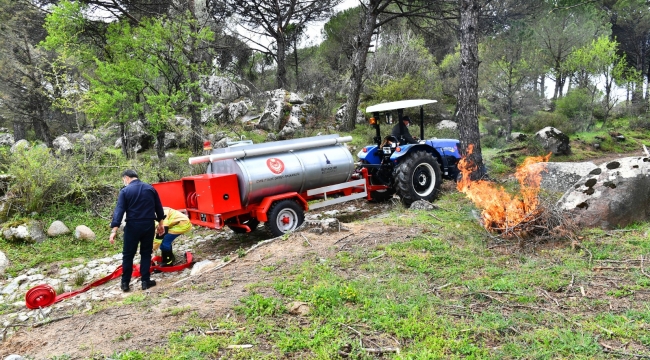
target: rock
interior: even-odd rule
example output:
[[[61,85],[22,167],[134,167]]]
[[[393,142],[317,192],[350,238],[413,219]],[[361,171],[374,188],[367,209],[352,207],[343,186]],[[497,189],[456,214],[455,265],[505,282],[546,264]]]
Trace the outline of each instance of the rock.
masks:
[[[63,153],[68,153],[72,151],[73,147],[73,146],[69,139],[65,136],[60,136],[54,139],[52,144],[55,151]]]
[[[268,133],[266,139],[268,141],[276,141],[277,139],[276,135],[273,133]]]
[[[207,107],[201,111],[201,119],[202,125],[212,121],[221,122],[223,117],[226,112],[226,108],[223,103],[218,102]]]
[[[286,307],[289,314],[295,315],[299,315],[304,316],[309,314],[310,312],[310,308],[307,303],[303,302],[296,301],[289,303]]]
[[[4,360],[24,360],[26,359],[21,356],[16,354],[12,354],[5,357]]]
[[[536,163],[528,166],[528,171],[537,172],[541,175],[541,180],[540,187],[548,191],[563,193],[572,188],[575,183],[588,174],[598,166],[592,162],[570,163],[549,162],[545,163]]]
[[[535,138],[541,143],[546,150],[551,152],[555,155],[567,155],[571,153],[569,137],[557,129],[553,127],[547,127],[535,133]]]
[[[599,148],[600,150],[601,146],[599,143],[593,143],[592,146],[593,148],[598,150]]]
[[[17,150],[18,149],[28,149],[30,148],[30,144],[27,140],[23,139],[22,139],[17,142],[16,142],[11,146],[10,151],[11,153],[15,153]]]
[[[443,120],[437,124],[436,125],[436,129],[450,129],[454,130],[457,129],[458,125],[456,122],[449,120]]]
[[[5,133],[1,133],[0,136],[0,146],[4,147],[8,146],[10,147],[14,145],[15,144],[13,135],[11,134]]]
[[[436,206],[429,202],[425,200],[418,200],[414,202],[413,202],[410,207],[411,210],[433,210],[437,208]]]
[[[194,264],[191,271],[190,276],[195,276],[205,272],[217,266],[217,263],[214,262],[209,260],[204,260],[202,261]]]
[[[4,238],[10,241],[34,243],[41,243],[46,239],[46,235],[43,231],[42,226],[38,221],[33,220],[29,220],[28,222],[14,227],[10,227],[3,230],[2,234]]]
[[[528,137],[527,135],[519,132],[512,132],[510,136],[510,139],[514,141],[525,141]]]
[[[232,103],[228,105],[227,116],[226,122],[230,123],[234,123],[238,119],[242,117],[248,113],[249,109],[249,104],[245,101],[240,101],[238,102]]]
[[[297,131],[302,129],[302,125],[298,120],[298,119],[292,116],[287,123],[283,128],[277,136],[281,139],[285,139],[293,137],[293,136]]]
[[[57,220],[52,223],[49,227],[47,231],[47,235],[51,237],[59,236],[60,235],[67,234],[71,232],[69,228],[62,222]]]
[[[283,118],[283,112],[285,105],[285,100],[287,93],[284,89],[278,89],[273,91],[267,91],[265,94],[270,97],[265,106],[265,108],[258,125],[262,129],[275,132],[280,130]]]
[[[90,134],[84,134],[79,141],[83,146],[87,154],[92,154],[99,150],[101,146],[102,145],[100,140],[94,135]]]
[[[5,274],[6,269],[9,267],[10,263],[8,259],[5,254],[1,251],[0,252],[0,276]]]
[[[250,90],[247,86],[239,84],[225,77],[217,76],[206,76],[201,79],[201,90],[215,100],[230,102],[243,96],[247,96],[250,94]]]
[[[574,187],[565,193],[558,203],[559,207],[568,212],[568,216],[572,218],[578,225],[586,227],[600,227],[606,229],[624,227],[632,223],[650,221],[650,157],[628,157],[609,162],[596,168],[576,183]]]
[[[314,94],[309,94],[304,97],[304,103],[319,106],[323,104],[324,104],[325,100],[323,96]]]
[[[343,123],[344,120],[347,116],[347,104],[343,104],[337,111],[335,118],[336,122],[339,124]],[[364,124],[367,122],[366,121],[365,117],[361,111],[357,109],[356,124]]]
[[[131,150],[137,153],[145,151],[151,148],[154,142],[153,136],[147,132],[144,126],[140,120],[130,122],[127,131],[127,139],[130,149]],[[122,144],[122,138],[118,138],[115,143],[115,148],[121,148]]]
[[[74,234],[76,239],[85,240],[95,240],[96,236],[94,232],[91,229],[84,225],[80,225],[75,228],[75,232]]]
[[[297,94],[293,93],[290,93],[289,97],[288,102],[293,105],[299,105],[304,104],[304,100]]]

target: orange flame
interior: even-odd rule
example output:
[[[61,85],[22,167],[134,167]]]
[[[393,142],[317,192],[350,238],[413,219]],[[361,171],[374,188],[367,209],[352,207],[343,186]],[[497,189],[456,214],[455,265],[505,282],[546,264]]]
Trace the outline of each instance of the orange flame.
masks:
[[[484,180],[471,181],[470,174],[478,167],[467,158],[473,151],[473,145],[469,144],[468,154],[461,159],[458,166],[463,176],[457,184],[457,189],[473,201],[482,211],[481,215],[484,227],[489,230],[505,231],[514,227],[523,222],[532,219],[538,212],[539,194],[541,179],[541,172],[546,170],[545,166],[528,167],[533,163],[548,162],[551,154],[544,156],[526,158],[523,164],[517,168],[515,176],[520,185],[520,193],[513,196],[502,187]]]

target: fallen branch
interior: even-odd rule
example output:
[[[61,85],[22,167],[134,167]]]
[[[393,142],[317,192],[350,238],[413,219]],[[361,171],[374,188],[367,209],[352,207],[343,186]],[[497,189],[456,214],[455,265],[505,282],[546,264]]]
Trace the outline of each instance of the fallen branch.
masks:
[[[72,315],[67,315],[69,316],[65,316],[53,319],[43,321],[32,325],[33,328],[37,328],[45,325],[72,317]]]
[[[617,355],[621,356],[634,357],[644,359],[650,359],[650,355],[636,354],[619,351],[608,345],[599,342],[599,346],[600,345],[604,348],[603,352]]]
[[[311,243],[310,243],[308,239],[304,234],[300,234],[305,240],[311,248],[312,247],[313,247]]]
[[[640,267],[642,274],[649,278],[650,278],[650,276],[649,274],[645,272],[644,265],[644,258],[642,254],[640,258],[641,264],[640,262]]]
[[[398,354],[400,353],[400,349],[398,348],[386,347],[384,348],[362,348],[363,351],[370,353],[380,354],[384,353],[393,352]]]

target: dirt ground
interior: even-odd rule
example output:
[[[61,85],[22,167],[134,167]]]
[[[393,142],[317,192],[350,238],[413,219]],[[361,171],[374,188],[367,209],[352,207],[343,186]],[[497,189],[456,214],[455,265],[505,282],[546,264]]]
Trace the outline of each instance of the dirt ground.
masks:
[[[158,281],[157,285],[146,292],[152,306],[144,307],[142,302],[119,306],[103,301],[93,302],[93,307],[102,309],[91,314],[81,309],[72,316],[37,328],[21,327],[1,345],[0,358],[13,354],[39,359],[49,359],[56,356],[66,355],[73,359],[103,358],[117,352],[128,350],[142,350],[163,345],[171,332],[177,331],[186,324],[190,313],[194,313],[203,319],[217,319],[226,316],[235,316],[231,309],[240,298],[247,295],[247,285],[267,279],[269,275],[261,267],[272,265],[289,268],[311,258],[326,258],[334,256],[339,251],[355,247],[368,247],[369,251],[379,244],[406,240],[421,233],[420,228],[411,228],[406,231],[402,228],[388,226],[379,228],[375,225],[344,223],[342,231],[320,234],[314,234],[306,230],[292,234],[287,240],[277,239],[256,248],[241,258],[233,257],[234,261],[222,268],[194,277],[172,276]],[[249,248],[263,240],[270,240],[263,230],[249,235],[236,235],[224,244],[206,242],[197,252],[208,258],[216,258],[239,248]],[[363,214],[381,217],[388,204],[369,205],[371,210]],[[49,315],[52,320],[69,315],[60,310]],[[189,309],[180,315],[171,315],[178,308]],[[132,292],[121,295],[141,294],[143,290],[132,288]],[[104,286],[115,285],[110,282]]]

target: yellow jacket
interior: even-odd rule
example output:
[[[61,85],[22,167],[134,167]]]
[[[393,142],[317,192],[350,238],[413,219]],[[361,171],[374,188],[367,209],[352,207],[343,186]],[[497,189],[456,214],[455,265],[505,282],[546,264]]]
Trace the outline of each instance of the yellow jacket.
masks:
[[[164,207],[164,212],[166,216],[163,222],[163,226],[168,227],[168,233],[173,234],[182,234],[192,229],[192,225],[188,217],[183,213],[174,209],[168,207]]]

